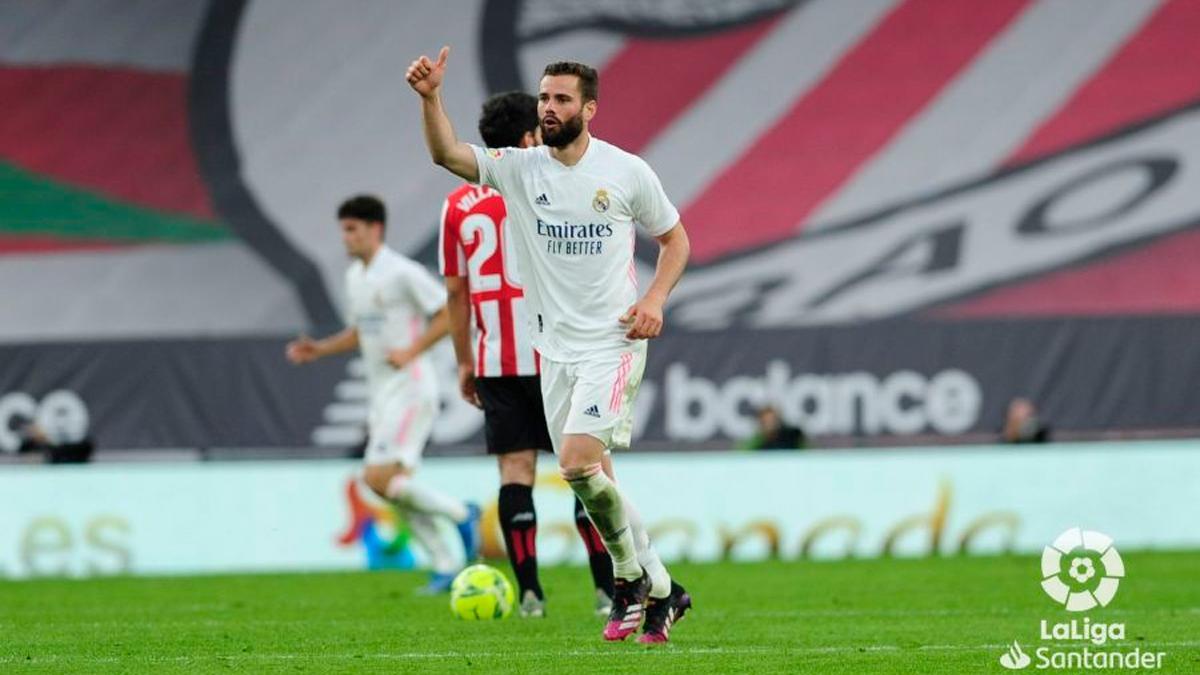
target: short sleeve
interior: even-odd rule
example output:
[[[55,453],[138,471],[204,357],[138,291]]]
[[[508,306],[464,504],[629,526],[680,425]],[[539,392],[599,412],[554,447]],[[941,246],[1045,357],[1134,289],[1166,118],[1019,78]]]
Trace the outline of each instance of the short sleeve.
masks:
[[[440,310],[446,303],[447,294],[444,284],[439,281],[423,267],[415,263],[406,266],[405,279],[407,283],[407,289],[415,304],[427,315],[433,314]]]
[[[531,151],[514,148],[497,149],[480,147],[472,144],[471,147],[475,155],[479,172],[479,184],[489,185],[504,194],[511,192],[515,194],[519,193],[522,176],[521,168],[523,164],[525,155]]]
[[[636,163],[634,181],[633,220],[638,223],[652,236],[660,236],[672,229],[680,220],[678,211],[668,198],[658,177],[646,162],[639,158]]]
[[[450,201],[448,197],[443,203],[439,223],[439,271],[443,277],[456,277],[467,276],[465,253],[462,243],[459,229],[460,223],[458,219],[453,217],[450,208]]]

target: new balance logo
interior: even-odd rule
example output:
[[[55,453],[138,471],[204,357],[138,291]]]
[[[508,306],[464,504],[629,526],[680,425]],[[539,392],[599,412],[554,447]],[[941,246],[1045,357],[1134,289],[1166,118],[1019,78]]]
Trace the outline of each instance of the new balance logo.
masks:
[[[545,193],[541,193],[535,200],[535,204],[543,206],[549,206],[550,203]]]
[[[585,410],[583,414],[597,418],[601,417],[599,410],[597,405],[593,405]]]

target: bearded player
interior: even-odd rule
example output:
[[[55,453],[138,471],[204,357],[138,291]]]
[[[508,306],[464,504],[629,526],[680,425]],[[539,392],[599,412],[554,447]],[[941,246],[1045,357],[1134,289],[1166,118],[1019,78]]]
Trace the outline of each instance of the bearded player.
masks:
[[[552,448],[545,418],[539,382],[539,358],[532,345],[523,290],[511,248],[505,202],[500,193],[487,186],[464,184],[446,198],[441,211],[439,262],[448,292],[449,323],[458,363],[460,391],[466,400],[484,410],[487,452],[497,457],[501,484],[498,502],[499,518],[510,563],[518,581],[521,617],[545,616],[545,595],[539,580],[536,543],[537,519],[533,496],[538,451]],[[533,147],[540,144],[536,98],[519,91],[492,96],[483,106],[477,129],[488,148]],[[573,517],[588,554],[593,579],[597,613],[608,615],[612,605],[612,561],[578,498]]]
[[[687,235],[657,176],[643,160],[591,135],[587,126],[597,112],[598,76],[594,69],[579,63],[554,63],[546,67],[539,85],[538,112],[544,147],[487,149],[458,142],[440,97],[449,49],[444,47],[435,62],[423,56],[410,65],[405,78],[421,98],[424,134],[433,161],[466,180],[492,186],[506,196],[511,235],[524,282],[533,343],[541,357],[541,386],[548,424],[560,469],[604,540],[614,563],[614,603],[602,635],[607,640],[622,640],[642,627],[641,643],[666,643],[672,624],[691,606],[691,597],[672,579],[653,548],[636,510],[605,469],[605,455],[613,448],[627,448],[631,439],[633,405],[645,365],[647,341],[662,332],[664,303],[685,269],[689,248]],[[639,297],[634,263],[635,223],[659,242],[658,262],[651,286]]]

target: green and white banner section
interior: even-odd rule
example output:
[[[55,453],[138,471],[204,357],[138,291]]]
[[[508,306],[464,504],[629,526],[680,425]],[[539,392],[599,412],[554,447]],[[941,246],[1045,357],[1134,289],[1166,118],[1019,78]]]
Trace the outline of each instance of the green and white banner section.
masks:
[[[834,559],[856,557],[1037,553],[1071,527],[1104,532],[1124,550],[1200,547],[1200,508],[1194,498],[1200,487],[1200,442],[1049,445],[1031,450],[999,447],[786,453],[720,453],[617,456],[620,483],[638,503],[661,553],[668,560]],[[175,463],[8,467],[0,476],[0,577],[17,578],[57,575],[159,574],[420,567],[420,552],[410,549],[403,521],[385,505],[371,498],[356,480],[359,463],[340,461],[187,464]],[[485,554],[503,555],[496,518],[497,474],[490,457],[456,459],[430,458],[422,469],[421,480],[484,506]],[[539,511],[539,551],[545,564],[584,563],[585,554],[573,526],[571,494],[546,456],[535,493]]]

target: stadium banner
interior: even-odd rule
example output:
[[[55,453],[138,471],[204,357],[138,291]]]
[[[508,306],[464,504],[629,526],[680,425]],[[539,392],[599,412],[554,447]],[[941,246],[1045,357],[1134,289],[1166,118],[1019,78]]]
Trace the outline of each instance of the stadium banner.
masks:
[[[1200,445],[1191,441],[1061,445],[1019,449],[1003,447],[853,451],[628,455],[616,459],[621,484],[639,506],[660,552],[669,561],[836,559],[848,557],[1034,553],[1067,527],[1097,528],[1116,538],[1123,550],[1145,548],[1192,548],[1200,546],[1200,508],[1195,500],[1200,472]],[[355,477],[360,465],[348,460],[295,462],[101,464],[71,467],[23,466],[0,470],[0,578],[25,578],[50,575],[158,574],[414,567],[421,564],[420,552],[409,547],[403,523],[389,507],[365,494]],[[484,506],[484,551],[490,558],[503,556],[496,514],[497,471],[491,458],[430,458],[422,470],[422,481]],[[574,526],[571,493],[547,461],[538,480],[539,552],[544,564],[584,563],[585,555]]]
[[[754,410],[765,404],[774,404],[786,419],[816,438],[997,433],[1008,401],[1019,396],[1036,401],[1042,418],[1056,430],[1086,432],[1195,428],[1200,415],[1191,392],[1200,366],[1200,319],[1154,317],[950,322],[899,320],[855,325],[667,334],[653,342],[635,417],[637,439],[664,447],[673,442],[736,442],[754,433]],[[310,447],[349,448],[361,442],[365,428],[367,391],[361,364],[355,359],[332,359],[297,368],[284,360],[284,338],[0,344],[0,453],[18,449],[20,422],[36,419],[45,427],[88,428],[99,448],[213,447]],[[435,445],[480,444],[482,417],[458,397],[451,349],[445,341],[436,349],[444,406],[433,440]]]

